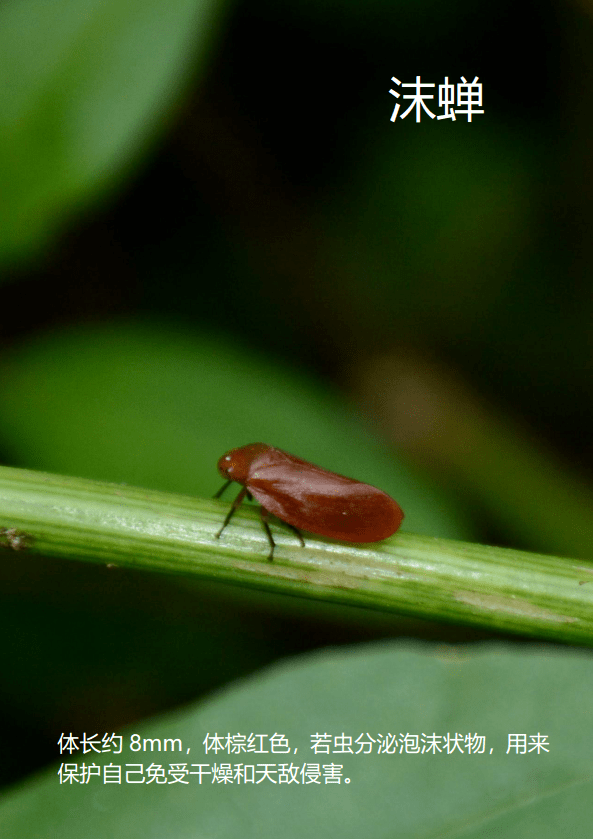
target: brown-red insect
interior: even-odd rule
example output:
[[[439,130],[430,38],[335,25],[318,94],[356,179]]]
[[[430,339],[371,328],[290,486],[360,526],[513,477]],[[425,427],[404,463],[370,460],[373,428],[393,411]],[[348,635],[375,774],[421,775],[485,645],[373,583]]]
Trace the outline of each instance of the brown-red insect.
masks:
[[[230,450],[218,460],[218,471],[227,481],[214,497],[219,498],[233,481],[243,485],[216,537],[219,538],[234,513],[246,497],[255,499],[261,504],[260,513],[271,547],[269,559],[273,559],[275,545],[268,523],[268,517],[271,513],[293,529],[304,547],[300,529],[342,541],[361,543],[380,541],[394,534],[401,525],[404,515],[398,504],[384,492],[374,487],[326,470],[276,448],[262,443],[254,443]]]

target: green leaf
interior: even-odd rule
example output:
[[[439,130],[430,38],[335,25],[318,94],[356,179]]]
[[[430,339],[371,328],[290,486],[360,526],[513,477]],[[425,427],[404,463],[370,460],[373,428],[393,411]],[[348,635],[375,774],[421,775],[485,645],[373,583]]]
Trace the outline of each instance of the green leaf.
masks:
[[[505,645],[436,648],[411,643],[388,643],[341,651],[328,651],[289,661],[226,691],[207,702],[128,729],[122,754],[62,754],[63,762],[159,764],[168,769],[170,763],[223,764],[342,764],[341,784],[213,784],[209,775],[200,786],[194,774],[187,784],[106,784],[94,777],[87,785],[60,786],[55,767],[7,795],[0,805],[0,833],[13,839],[58,835],[63,839],[86,837],[122,835],[132,839],[153,835],[190,839],[207,836],[226,837],[316,837],[424,839],[503,836],[507,839],[555,839],[562,834],[581,839],[590,836],[592,804],[590,697],[593,683],[590,655],[542,647],[520,649]],[[485,737],[484,753],[426,753],[377,753],[377,744],[391,733],[399,744],[404,735],[434,735],[477,734]],[[285,734],[291,753],[204,753],[204,738],[216,734]],[[131,751],[130,734],[146,738],[181,738],[184,752]],[[507,754],[508,734],[531,736],[545,735],[548,751]],[[352,754],[335,751],[335,736],[375,738],[372,754],[354,744]],[[312,734],[330,734],[331,752],[315,754],[310,747]]]
[[[121,178],[124,169],[155,133],[187,79],[191,67],[206,53],[216,32],[215,21],[222,3],[211,0],[60,0],[59,4],[36,0],[14,0],[1,5],[0,11],[0,260],[17,258],[55,233],[78,204],[86,202]]]
[[[217,459],[228,449],[252,442],[264,441],[332,470],[381,487],[398,501],[406,514],[404,529],[428,534],[456,538],[471,538],[471,530],[450,499],[430,485],[429,481],[378,444],[359,418],[352,417],[344,404],[315,381],[231,342],[225,335],[196,337],[161,326],[118,323],[110,326],[79,329],[47,336],[12,352],[0,374],[0,443],[18,465],[54,472],[211,497],[223,482],[216,470]]]

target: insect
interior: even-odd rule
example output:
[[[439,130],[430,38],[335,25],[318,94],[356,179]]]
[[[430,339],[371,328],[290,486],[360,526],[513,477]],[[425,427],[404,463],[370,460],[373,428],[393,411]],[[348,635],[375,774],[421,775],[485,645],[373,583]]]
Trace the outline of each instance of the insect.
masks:
[[[384,492],[374,487],[326,470],[274,447],[261,443],[254,443],[230,450],[220,458],[217,465],[219,472],[227,481],[214,497],[219,498],[234,480],[243,486],[232,505],[216,538],[220,536],[245,498],[257,500],[260,504],[260,514],[271,548],[268,559],[272,562],[275,545],[268,522],[269,514],[273,514],[293,530],[304,547],[300,529],[316,534],[347,542],[364,543],[383,540],[395,533],[401,525],[404,515],[398,504]]]

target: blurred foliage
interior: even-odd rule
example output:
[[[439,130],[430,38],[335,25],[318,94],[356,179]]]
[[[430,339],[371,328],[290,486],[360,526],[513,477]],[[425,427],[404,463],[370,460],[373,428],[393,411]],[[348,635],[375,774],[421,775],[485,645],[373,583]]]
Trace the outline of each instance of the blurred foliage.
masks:
[[[465,539],[472,532],[452,504],[414,470],[395,460],[330,393],[296,372],[233,344],[231,338],[202,336],[199,340],[172,329],[122,323],[37,338],[35,345],[8,354],[0,378],[0,437],[13,462],[28,464],[31,468],[212,497],[222,482],[215,465],[225,450],[250,442],[265,441],[338,472],[351,474],[396,496],[406,511],[405,528],[416,532]]]
[[[0,10],[0,259],[4,279],[0,403],[0,453],[11,464],[209,495],[219,487],[214,462],[226,448],[260,439],[386,488],[402,503],[410,530],[540,548],[554,527],[554,480],[540,497],[549,498],[549,530],[523,525],[531,511],[523,486],[542,485],[557,467],[580,506],[587,503],[593,471],[591,367],[593,172],[590,161],[593,19],[588,6],[502,2],[486,11],[475,4],[308,2],[288,7],[265,1],[227,7],[202,0],[68,0],[7,0]],[[10,724],[6,781],[55,756],[55,732],[74,725],[112,728],[213,689],[280,656],[322,645],[405,633],[456,640],[477,635],[219,587],[199,587],[16,555],[2,556],[2,709]],[[436,435],[421,451],[425,382],[420,366],[406,374],[407,387],[374,359],[409,357],[438,358],[435,370],[451,368],[502,414],[521,418],[522,429],[504,451],[543,442],[541,459],[518,458],[511,496],[517,514],[505,515],[505,492],[494,491],[499,459],[487,432],[471,439],[487,441],[488,451],[457,447],[454,470]],[[420,73],[423,81],[480,77],[486,113],[472,121],[391,121],[390,76],[411,81]],[[573,678],[554,657],[547,675],[556,721],[580,694],[581,676]],[[412,443],[405,458],[400,429],[385,422],[399,388]],[[457,708],[467,686],[437,676],[429,691]],[[512,807],[502,828],[507,837],[532,835]],[[472,405],[448,392],[464,430]],[[36,824],[14,836],[42,833],[45,813],[34,809]],[[544,667],[544,661],[527,654],[524,664]],[[553,550],[573,545],[559,533]],[[365,370],[366,386],[356,385],[356,371]],[[572,800],[562,812],[584,814]],[[482,482],[476,462],[493,473]],[[448,776],[437,770],[436,789]],[[379,691],[377,675],[364,676]]]
[[[3,197],[0,221],[0,261],[22,256],[44,244],[64,217],[121,179],[127,168],[169,111],[187,74],[189,59],[210,46],[214,5],[204,0],[66,0],[51,5],[40,0],[20,0],[4,3],[0,9],[0,75],[2,91],[0,98],[0,193]]]
[[[392,834],[396,824],[398,837],[450,836],[554,839],[568,826],[571,836],[587,837],[592,811],[589,744],[583,736],[591,719],[587,705],[576,701],[570,686],[577,681],[586,694],[593,683],[589,657],[572,651],[563,655],[549,648],[517,650],[503,644],[461,653],[446,647],[428,650],[418,645],[392,643],[323,653],[287,663],[222,693],[201,706],[182,709],[156,722],[134,726],[126,731],[121,755],[93,753],[85,763],[104,764],[148,764],[191,763],[204,765],[201,785],[196,774],[185,777],[186,784],[104,785],[97,778],[60,788],[55,768],[11,795],[0,809],[0,825],[7,836],[34,836],[39,824],[66,839],[80,836],[80,813],[85,813],[85,834],[92,838],[124,832],[131,839],[153,833],[189,838],[215,832],[218,837],[247,837],[304,836],[384,837]],[[285,735],[291,752],[229,754],[223,746],[227,733]],[[255,764],[255,783],[212,783],[212,764]],[[129,750],[131,734],[144,738],[181,738],[182,753],[169,754]],[[298,770],[305,764],[333,764],[341,766],[341,784],[306,783]],[[297,768],[292,784],[270,769],[276,783],[264,779],[262,764],[286,764]],[[525,734],[525,754],[507,747],[509,734]],[[470,753],[466,741],[468,735],[486,737],[481,753]],[[328,753],[311,751],[314,734],[329,739]],[[215,742],[215,734],[222,738],[223,750],[205,752],[204,741]],[[434,732],[440,754],[420,751]],[[75,763],[78,752],[61,756],[63,763]],[[545,737],[540,754],[534,746],[539,733]],[[558,680],[558,690],[551,694],[549,684]]]

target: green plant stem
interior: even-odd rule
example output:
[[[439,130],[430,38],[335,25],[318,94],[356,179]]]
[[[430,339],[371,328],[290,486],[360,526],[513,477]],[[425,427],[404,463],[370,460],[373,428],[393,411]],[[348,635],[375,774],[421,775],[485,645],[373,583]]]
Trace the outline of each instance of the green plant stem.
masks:
[[[228,508],[228,502],[206,500],[0,466],[0,545],[25,557],[28,552],[160,572],[191,575],[290,594],[411,615],[424,618],[465,623],[500,631],[508,631],[565,642],[593,645],[593,563],[403,533],[399,533],[385,542],[357,547],[305,535],[305,549],[282,524],[273,528],[277,547],[273,563],[267,560],[269,547],[255,509],[240,509],[219,540],[215,538]]]

